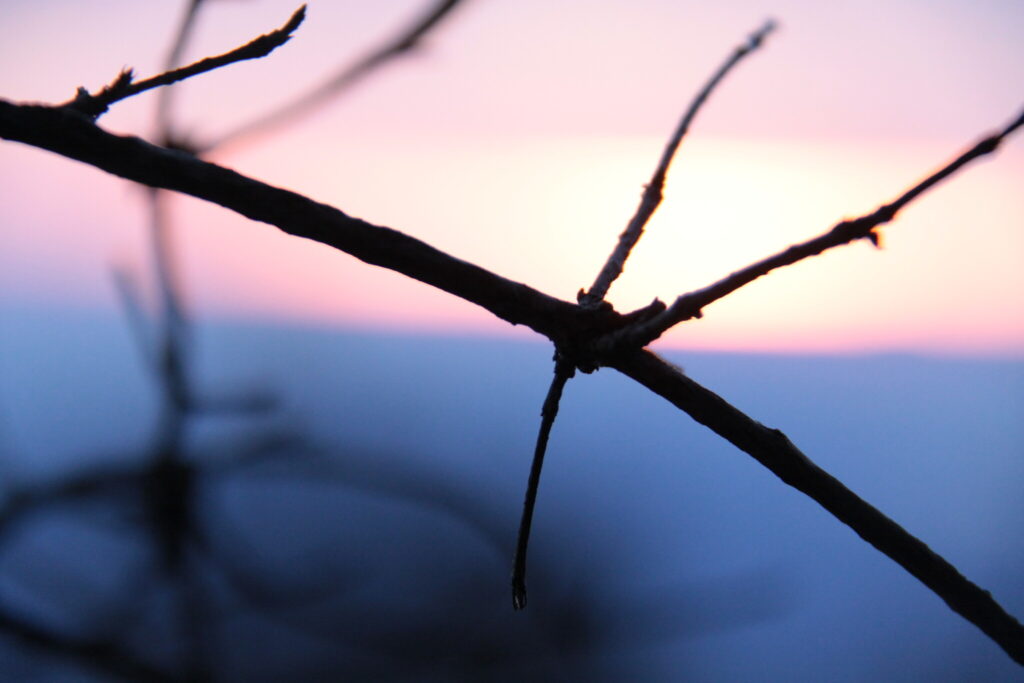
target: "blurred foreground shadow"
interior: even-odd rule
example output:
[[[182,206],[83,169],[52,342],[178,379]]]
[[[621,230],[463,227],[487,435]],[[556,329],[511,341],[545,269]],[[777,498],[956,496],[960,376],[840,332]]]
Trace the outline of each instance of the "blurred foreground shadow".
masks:
[[[514,520],[502,519],[478,494],[450,485],[443,472],[431,472],[414,458],[355,449],[316,449],[299,437],[249,437],[230,455],[184,461],[175,472],[125,468],[81,473],[69,480],[7,490],[0,516],[0,673],[4,680],[479,681],[563,680],[612,681],[646,678],[641,648],[776,618],[787,611],[786,583],[769,571],[665,588],[642,595],[616,594],[605,579],[592,542],[570,543],[555,556],[536,553],[530,577],[539,597],[524,614],[512,611],[507,585]],[[154,500],[177,495],[174,514],[154,518]],[[569,528],[564,538],[586,539],[586,528]]]

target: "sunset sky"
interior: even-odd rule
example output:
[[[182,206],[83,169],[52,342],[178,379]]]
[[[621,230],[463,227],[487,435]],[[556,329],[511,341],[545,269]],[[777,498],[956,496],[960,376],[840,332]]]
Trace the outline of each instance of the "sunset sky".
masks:
[[[1024,5],[1016,0],[820,4],[801,0],[724,2],[569,0],[563,2],[467,0],[415,58],[395,62],[334,103],[274,135],[217,152],[212,160],[415,236],[464,259],[567,300],[590,282],[631,214],[667,136],[689,99],[732,48],[770,16],[782,24],[763,50],[741,65],[707,105],[679,152],[661,208],[610,297],[620,311],[701,287],[758,258],[824,231],[840,219],[872,211],[1023,108]],[[771,275],[706,310],[704,319],[682,325],[661,342],[672,347],[788,351],[908,351],[1024,356],[1024,136],[1016,136],[998,152],[923,198],[884,231],[884,251],[860,243]],[[241,316],[387,329],[505,334],[512,329],[481,309],[396,274],[370,267],[322,246],[290,238],[194,199],[175,202],[188,302],[201,318]],[[47,153],[6,142],[0,148],[0,306],[117,307],[109,270],[114,263],[150,277],[142,196],[127,183]],[[129,65],[144,77],[158,71],[184,3],[0,1],[0,98],[54,102],[67,100],[79,84],[95,90]],[[175,105],[180,128],[200,140],[210,138],[303,91],[409,22],[427,3],[412,0],[366,3],[311,0],[307,20],[292,41],[267,59],[239,64],[185,83]],[[298,3],[275,0],[209,0],[188,59],[223,52],[283,23]],[[115,106],[100,125],[125,134],[152,131],[153,93]]]

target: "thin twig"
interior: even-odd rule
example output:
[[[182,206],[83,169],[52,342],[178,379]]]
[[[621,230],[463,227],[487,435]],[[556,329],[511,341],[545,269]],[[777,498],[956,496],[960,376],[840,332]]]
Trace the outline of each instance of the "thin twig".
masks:
[[[767,427],[752,419],[650,351],[634,351],[619,358],[611,366],[669,401],[696,420],[753,457],[789,485],[809,496],[874,547],[895,561],[945,601],[949,607],[977,626],[1019,663],[1024,665],[1024,627],[995,601],[990,594],[965,578],[954,567],[925,544],[854,493],[810,460],[780,431]]]
[[[378,68],[392,59],[409,53],[418,47],[425,35],[442,22],[462,0],[441,0],[397,36],[351,64],[347,64],[324,82],[298,98],[209,142],[195,146],[197,151],[203,153],[237,142],[242,139],[264,134],[310,112],[318,106],[352,87]]]
[[[526,581],[526,564],[529,539],[537,493],[545,454],[551,429],[556,418],[562,393],[566,384],[575,374],[575,367],[565,359],[559,358],[555,362],[554,376],[544,401],[541,415],[542,419],[534,451],[517,539],[512,576],[513,606],[517,610],[525,608],[527,602]]]
[[[971,162],[995,151],[1005,138],[1024,125],[1024,111],[1015,120],[1001,131],[986,137],[894,200],[861,217],[840,222],[829,231],[802,243],[795,245],[733,273],[713,284],[680,296],[664,312],[612,333],[598,343],[606,353],[615,349],[640,348],[652,342],[673,326],[687,320],[701,317],[703,308],[778,268],[791,265],[835,247],[866,238],[878,247],[879,239],[876,228],[893,220],[906,205]]]
[[[697,114],[713,91],[731,70],[746,56],[760,47],[766,36],[777,26],[770,19],[743,44],[737,47],[699,92],[688,107],[663,152],[658,165],[645,188],[639,206],[619,238],[618,243],[588,291],[579,295],[579,304],[586,306],[593,306],[604,300],[611,285],[622,273],[625,263],[634,247],[642,235],[646,225],[662,201],[667,172],[677,150]]]
[[[75,98],[63,106],[95,118],[105,112],[111,104],[153,88],[168,85],[236,62],[264,57],[288,41],[291,35],[302,22],[305,16],[306,5],[301,5],[281,28],[260,36],[246,44],[227,53],[218,56],[206,58],[187,66],[169,71],[139,82],[134,82],[132,69],[125,70],[110,84],[94,96],[81,87]]]

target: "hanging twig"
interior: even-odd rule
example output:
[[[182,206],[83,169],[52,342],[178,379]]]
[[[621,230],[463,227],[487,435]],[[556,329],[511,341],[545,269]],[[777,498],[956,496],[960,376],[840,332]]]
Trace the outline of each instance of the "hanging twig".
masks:
[[[518,534],[512,576],[513,605],[515,609],[524,609],[527,599],[526,586],[526,569],[527,553],[533,515],[544,458],[551,429],[556,418],[562,393],[566,383],[575,375],[575,369],[571,362],[559,356],[555,363],[554,375],[543,404],[541,415],[542,419],[531,465]]]

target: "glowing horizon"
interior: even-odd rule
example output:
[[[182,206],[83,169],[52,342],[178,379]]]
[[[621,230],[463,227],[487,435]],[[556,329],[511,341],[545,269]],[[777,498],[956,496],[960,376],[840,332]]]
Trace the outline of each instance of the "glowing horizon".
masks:
[[[609,131],[538,130],[534,112],[519,128],[514,120],[481,121],[481,97],[471,87],[447,88],[451,123],[439,124],[441,112],[427,113],[395,133],[396,105],[408,96],[429,110],[424,96],[442,80],[493,79],[481,62],[457,61],[495,27],[486,7],[475,7],[431,44],[456,56],[397,65],[375,77],[381,85],[264,143],[212,158],[249,175],[302,193],[378,224],[394,227],[468,261],[566,300],[589,284],[631,213],[664,141],[685,95],[658,93],[642,108],[666,107],[641,125],[635,107],[599,112]],[[797,83],[770,65],[808,46],[799,3],[791,3],[795,18],[767,49],[734,75],[685,141],[669,177],[665,200],[609,298],[620,311],[674,297],[888,201],[1014,112],[984,90],[986,103],[969,102],[953,124],[948,110],[922,124],[871,134],[871,125],[827,135],[804,101],[788,103],[789,121],[775,108],[778,91],[791,98]],[[707,309],[705,319],[682,324],[659,343],[669,347],[802,352],[899,351],[1024,355],[1024,270],[1017,265],[1024,248],[1024,145],[1012,138],[995,158],[977,163],[923,197],[883,231],[885,250],[856,243],[769,275]],[[513,328],[472,305],[399,275],[373,268],[319,245],[290,238],[189,198],[173,207],[181,228],[183,281],[190,301],[201,316],[261,317],[384,329],[505,334]],[[0,303],[37,301],[114,308],[109,265],[131,265],[145,281],[150,277],[142,204],[128,184],[73,162],[5,142],[0,153],[0,203],[6,208]],[[529,89],[557,123],[581,105],[560,99],[564,73],[576,68],[586,93],[595,77],[574,57],[534,79],[496,84],[499,90]],[[705,59],[686,68],[686,89],[695,90],[708,68],[751,27],[718,16],[698,46]],[[217,91],[246,93],[242,70],[188,86],[179,108],[192,104],[187,120],[225,119],[204,100]],[[18,97],[27,87],[51,93],[78,85],[64,64],[39,63],[36,83],[15,72],[0,80],[0,96]],[[580,51],[615,32],[615,12],[608,8],[589,18],[590,37],[568,37]],[[146,131],[146,108],[128,102],[103,122],[115,130]],[[302,52],[260,62],[261,77],[291,78]],[[97,45],[81,59],[98,84],[108,77],[97,65],[119,53],[117,46]],[[198,46],[232,44],[239,27],[215,31],[214,12]],[[546,31],[527,10],[503,10],[500,17],[523,31]],[[19,17],[63,32],[59,12],[18,8]],[[657,16],[626,32],[633,47],[658,38]],[[271,2],[254,4],[256,17],[230,10],[256,24],[287,6]],[[752,102],[783,122],[774,134],[761,129]],[[31,48],[14,34],[3,49],[8,61]],[[309,21],[327,22],[337,6],[313,4]],[[829,67],[856,79],[864,67],[851,60]],[[933,28],[941,39],[959,15],[951,10]],[[628,79],[602,61],[603,78]],[[413,14],[419,3],[409,2],[389,14]],[[669,6],[650,0],[650,12],[671,13]],[[989,51],[1022,50],[996,42]],[[976,19],[1000,23],[995,12]],[[913,52],[906,45],[888,59]]]

